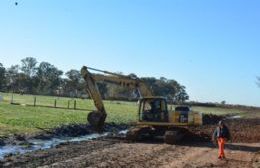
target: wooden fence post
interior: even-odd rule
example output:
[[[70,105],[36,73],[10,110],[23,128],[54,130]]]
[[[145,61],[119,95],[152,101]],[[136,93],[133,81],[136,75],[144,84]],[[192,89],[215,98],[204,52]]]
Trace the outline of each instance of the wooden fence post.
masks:
[[[68,100],[68,106],[67,106],[69,110],[70,106],[70,100]]]
[[[36,106],[36,96],[34,96],[34,104],[32,105]]]
[[[76,100],[74,100],[74,109],[76,109]]]
[[[10,104],[11,104],[15,103],[13,101],[13,96],[14,98],[13,94],[15,93],[12,93],[11,98]]]
[[[55,98],[54,102],[54,106],[56,109],[56,107],[57,102]]]

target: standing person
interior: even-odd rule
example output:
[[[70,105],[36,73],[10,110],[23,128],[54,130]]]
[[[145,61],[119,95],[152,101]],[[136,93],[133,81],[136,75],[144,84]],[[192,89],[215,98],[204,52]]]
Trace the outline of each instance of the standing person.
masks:
[[[230,140],[230,133],[228,128],[224,123],[223,121],[219,121],[217,128],[215,129],[213,134],[212,139],[214,142],[217,141],[219,149],[218,158],[219,159],[225,159],[224,148],[224,146],[227,140]]]

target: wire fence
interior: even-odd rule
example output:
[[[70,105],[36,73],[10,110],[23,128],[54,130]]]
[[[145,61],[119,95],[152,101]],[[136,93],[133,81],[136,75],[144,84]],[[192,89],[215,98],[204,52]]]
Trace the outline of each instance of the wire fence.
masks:
[[[8,102],[11,104],[16,105],[20,105],[33,106],[38,107],[36,106],[55,108],[71,109],[78,110],[89,110],[87,111],[93,110],[93,104],[91,100],[87,99],[72,98],[64,97],[48,96],[34,95],[30,95],[22,94],[24,95],[19,94],[7,93],[0,93],[0,95],[4,98],[3,101]]]
[[[4,102],[9,103],[15,105],[22,105],[38,107],[60,108],[63,109],[84,110],[90,111],[95,110],[95,106],[94,105],[93,100],[89,99],[74,98],[66,97],[49,96],[35,95],[22,94],[12,93],[6,93],[0,92],[0,94],[2,97]],[[132,105],[136,106],[136,102],[118,101],[108,100],[103,102],[108,105],[111,104],[119,104]]]

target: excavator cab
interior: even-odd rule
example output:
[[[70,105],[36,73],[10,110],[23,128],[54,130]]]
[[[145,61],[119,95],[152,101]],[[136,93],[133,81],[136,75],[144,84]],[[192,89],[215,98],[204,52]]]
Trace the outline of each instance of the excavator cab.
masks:
[[[168,112],[166,99],[161,97],[150,97],[146,98],[143,98],[139,100],[139,122],[145,121],[146,122],[168,122]]]

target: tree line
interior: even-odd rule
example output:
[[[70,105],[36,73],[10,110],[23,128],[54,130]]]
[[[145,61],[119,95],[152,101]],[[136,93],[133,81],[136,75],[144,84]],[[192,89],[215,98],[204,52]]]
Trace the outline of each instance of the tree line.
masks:
[[[87,98],[88,96],[85,91],[84,84],[85,84],[79,70],[72,69],[64,73],[64,72],[53,65],[47,62],[42,62],[38,63],[36,59],[32,57],[27,57],[22,59],[20,65],[12,65],[11,67],[5,68],[1,62],[0,65],[0,91],[5,92],[11,92],[23,94],[48,95],[62,96],[77,97]],[[163,77],[157,79],[153,77],[143,77],[142,80],[145,81],[155,95],[168,97],[168,98],[177,102],[182,102],[189,99],[184,86],[180,84],[176,81],[172,79],[167,79]],[[99,82],[98,85],[101,94],[104,99],[125,99],[134,98],[134,92],[124,87],[116,86],[113,84],[103,82]],[[132,77],[138,77],[134,74],[128,74]]]

